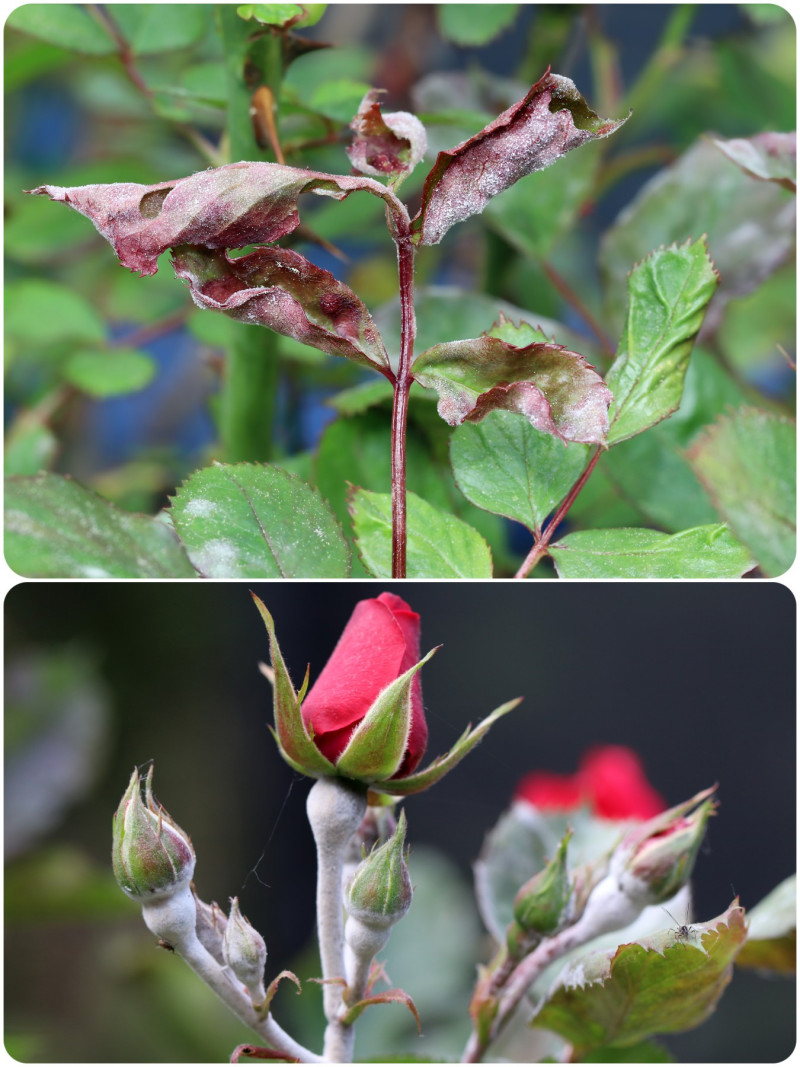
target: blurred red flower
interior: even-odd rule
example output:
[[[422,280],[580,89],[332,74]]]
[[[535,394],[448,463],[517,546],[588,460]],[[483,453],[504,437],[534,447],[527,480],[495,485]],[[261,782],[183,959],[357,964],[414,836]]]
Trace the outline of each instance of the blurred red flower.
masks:
[[[577,772],[572,775],[562,775],[547,771],[534,771],[524,776],[517,785],[514,799],[527,801],[542,811],[568,811],[586,804],[596,816],[611,819],[648,819],[664,810],[668,805],[648,781],[641,761],[634,751],[624,746],[605,745],[592,747],[583,755]]]

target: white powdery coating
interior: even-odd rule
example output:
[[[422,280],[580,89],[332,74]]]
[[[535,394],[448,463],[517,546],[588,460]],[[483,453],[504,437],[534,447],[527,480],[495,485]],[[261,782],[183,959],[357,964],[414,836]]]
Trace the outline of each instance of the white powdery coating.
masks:
[[[81,576],[88,578],[109,578],[113,576],[104,568],[94,565],[87,564],[81,566],[79,569]]]
[[[206,518],[211,516],[217,509],[217,504],[210,500],[203,498],[198,498],[189,501],[185,506],[183,510],[185,516],[192,518]]]
[[[192,561],[199,571],[209,577],[231,577],[231,571],[239,563],[239,555],[237,547],[233,542],[225,539],[212,539],[204,544],[202,548],[192,551]]]

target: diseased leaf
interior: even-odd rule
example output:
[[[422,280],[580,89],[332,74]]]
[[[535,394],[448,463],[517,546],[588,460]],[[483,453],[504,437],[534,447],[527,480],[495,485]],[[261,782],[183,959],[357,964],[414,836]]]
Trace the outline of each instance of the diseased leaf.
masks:
[[[203,576],[214,578],[343,578],[349,575],[349,552],[339,525],[329,507],[318,492],[295,477],[276,467],[243,463],[234,465],[214,464],[195,473],[178,489],[171,512],[175,526],[193,564]]]
[[[609,414],[610,424],[608,443],[613,444],[639,433],[665,418],[678,408],[694,339],[702,325],[705,309],[719,281],[702,239],[693,243],[659,249],[633,269],[628,280],[628,316],[616,358],[605,379],[614,397]]]
[[[46,185],[29,192],[66,203],[89,218],[113,247],[123,265],[146,276],[156,273],[158,256],[169,248],[187,244],[213,249],[243,248],[251,243],[271,243],[293,231],[299,223],[297,200],[305,191],[342,200],[356,190],[366,190],[386,200],[392,197],[384,186],[370,178],[333,175],[263,162],[238,162],[153,185],[119,183],[68,188]]]
[[[792,192],[796,191],[796,131],[787,133],[769,132],[757,134],[749,138],[736,138],[728,140],[712,138],[713,144],[729,159],[737,165],[746,173],[754,178],[777,183]]]
[[[601,240],[600,257],[607,297],[606,307],[612,323],[622,322],[624,283],[632,264],[644,258],[653,248],[706,234],[709,251],[722,281],[706,316],[704,334],[718,327],[725,305],[733,297],[749,294],[787,259],[795,244],[796,199],[773,182],[756,181],[731,164],[712,143],[702,138],[673,164],[655,175],[620,214]]]
[[[407,578],[491,578],[492,562],[489,548],[479,533],[464,522],[435,508],[409,491],[407,495]],[[391,495],[357,489],[352,496],[351,509],[359,554],[365,565],[375,577],[388,578],[392,577],[392,530]]]
[[[567,578],[737,578],[754,566],[748,550],[736,541],[724,525],[709,525],[694,528],[671,535],[648,529],[626,528],[579,531],[570,534],[549,548],[560,577]]]
[[[561,346],[539,340],[542,335],[526,324],[517,327],[502,319],[498,328],[477,339],[448,342],[432,347],[418,356],[412,366],[412,375],[422,386],[435,389],[439,395],[438,413],[450,425],[480,420],[491,410],[506,409],[524,414],[533,427],[567,441],[603,444],[608,427],[608,406],[612,398],[602,379],[581,355]],[[513,342],[496,336],[498,332]]]
[[[532,1025],[556,1031],[573,1045],[578,1057],[587,1050],[612,1044],[624,1047],[643,1040],[655,1034],[680,1032],[697,1026],[711,1014],[731,978],[733,962],[747,937],[743,910],[735,901],[724,914],[707,923],[693,925],[690,940],[675,940],[674,931],[642,939],[642,943],[622,944],[615,951],[585,953],[568,966],[560,977],[556,988],[534,1017]]]
[[[403,111],[383,114],[379,102],[380,90],[371,89],[364,97],[353,120],[350,124],[356,135],[352,144],[346,151],[354,169],[360,173],[377,177],[388,176],[395,179],[401,176],[407,176],[422,159],[426,149],[426,136],[424,126],[413,114]]]
[[[767,576],[774,577],[784,573],[794,561],[796,546],[796,425],[791,419],[750,408],[745,408],[721,417],[698,438],[689,450],[688,458],[692,468],[705,487],[718,513],[728,524],[739,540],[749,548]]]
[[[259,248],[244,256],[231,258],[224,252],[193,246],[179,246],[173,252],[173,264],[177,277],[188,281],[193,300],[201,308],[222,311],[232,318],[252,324],[262,325],[333,355],[346,357],[356,362],[381,369],[389,376],[389,360],[380,335],[367,309],[354,292],[328,272],[292,250],[272,247]]]
[[[748,938],[736,960],[737,966],[787,974],[796,972],[796,934],[797,882],[796,875],[790,875],[752,909],[748,913]]]
[[[90,490],[67,478],[50,473],[28,478],[7,478],[5,493],[5,550],[7,564],[23,577],[55,578],[197,578],[195,573],[169,525],[157,519],[122,511]]]
[[[563,498],[585,468],[589,455],[589,447],[576,443],[565,444],[554,437],[536,430],[525,420],[508,411],[493,411],[477,425],[466,421],[451,435],[450,454],[456,484],[468,499],[479,507],[522,523],[533,531],[540,530],[545,518]]]
[[[475,136],[448,151],[440,152],[424,186],[421,207],[411,226],[422,245],[438,244],[452,225],[482,211],[488,201],[526,175],[548,166],[572,149],[597,138],[609,136],[625,121],[604,120],[591,111],[572,81],[548,70],[523,99],[504,112]]]

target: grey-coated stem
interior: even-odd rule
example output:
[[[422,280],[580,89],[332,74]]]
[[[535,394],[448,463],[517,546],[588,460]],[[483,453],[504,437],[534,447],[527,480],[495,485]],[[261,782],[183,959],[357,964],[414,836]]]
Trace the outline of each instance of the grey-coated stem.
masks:
[[[339,1017],[345,1007],[343,998],[345,973],[343,923],[342,876],[347,845],[363,819],[367,808],[366,793],[341,779],[322,778],[315,783],[308,796],[307,811],[317,849],[317,922],[323,981],[323,1004],[327,1022],[323,1057],[327,1062],[352,1062],[354,1042],[353,1026],[342,1023]]]

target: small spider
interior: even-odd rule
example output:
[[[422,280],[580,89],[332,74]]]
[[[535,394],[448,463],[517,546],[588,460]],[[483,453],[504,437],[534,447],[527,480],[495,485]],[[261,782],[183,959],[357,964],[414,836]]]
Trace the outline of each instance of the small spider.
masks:
[[[680,923],[665,907],[661,907],[676,925],[676,929],[674,932],[675,943],[682,942],[687,942],[691,940],[695,933],[694,927],[685,923]]]

